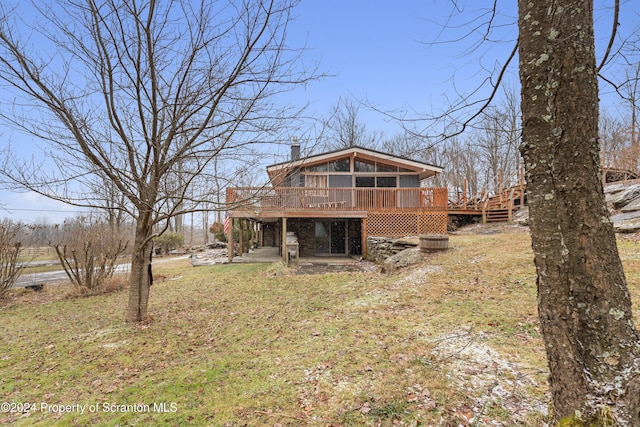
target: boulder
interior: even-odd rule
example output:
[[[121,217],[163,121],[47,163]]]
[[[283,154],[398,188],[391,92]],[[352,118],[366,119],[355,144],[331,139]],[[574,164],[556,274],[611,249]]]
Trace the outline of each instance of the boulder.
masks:
[[[405,249],[388,258],[383,262],[382,267],[382,272],[393,272],[400,268],[404,268],[410,265],[418,263],[422,260],[420,249],[415,247],[413,248]]]
[[[604,185],[604,189],[605,193],[610,194],[614,194],[625,190],[631,186],[638,184],[640,184],[640,179],[635,180],[617,181],[618,182],[607,183]]]
[[[605,192],[605,196],[607,205],[614,209],[622,209],[627,205],[635,201],[640,197],[640,183],[634,181],[633,183],[629,182],[626,188],[612,193],[610,188]],[[619,187],[612,187],[616,189]]]
[[[615,231],[621,233],[632,233],[640,231],[640,211],[631,211],[629,212],[623,213],[611,216],[611,220],[613,221],[613,226]]]
[[[623,206],[621,209],[622,212],[628,212],[639,211],[640,209],[640,198],[636,198],[629,203]]]
[[[528,206],[521,206],[518,210],[514,212],[513,219],[514,222],[522,226],[528,226],[529,224],[529,210]]]
[[[640,231],[640,179],[631,180],[608,183],[604,185],[605,199],[610,212],[615,231],[619,233],[632,233]],[[513,221],[518,224],[524,226],[529,226],[529,210],[527,206],[521,206],[518,210],[514,212]]]
[[[392,256],[409,248],[414,248],[418,246],[418,242],[417,238],[413,239],[408,238],[400,239],[396,239],[370,236],[367,239],[367,258],[371,261],[380,263]]]
[[[218,250],[210,250],[201,252],[197,254],[191,254],[190,259],[192,266],[196,267],[201,266],[208,266],[218,264],[225,264],[229,262],[226,249],[224,251]]]

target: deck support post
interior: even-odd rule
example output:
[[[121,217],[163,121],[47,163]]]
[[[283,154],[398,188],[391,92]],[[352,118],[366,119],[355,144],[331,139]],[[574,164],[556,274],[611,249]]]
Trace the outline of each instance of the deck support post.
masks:
[[[361,253],[363,259],[366,259],[367,255],[367,219],[366,217],[361,219],[361,237],[362,241],[361,248]]]
[[[239,219],[239,254],[240,256],[244,255],[245,251],[244,250],[244,235],[243,231],[244,227],[244,221],[243,219]]]
[[[231,217],[229,218],[230,224],[227,236],[227,240],[228,258],[230,263],[231,263],[233,259],[234,248],[233,235],[234,223],[234,219],[235,218]]]
[[[282,220],[282,224],[281,247],[281,251],[283,262],[287,262],[286,240],[287,230],[287,218],[283,216]]]
[[[258,238],[257,233],[257,224],[255,221],[251,221],[251,233],[252,237],[251,241],[251,245],[250,249],[257,247]]]

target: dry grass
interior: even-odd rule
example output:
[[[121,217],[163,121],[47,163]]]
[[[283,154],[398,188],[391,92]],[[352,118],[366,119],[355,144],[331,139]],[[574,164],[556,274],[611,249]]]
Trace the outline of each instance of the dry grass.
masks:
[[[156,273],[167,278],[153,286],[150,311],[154,321],[136,326],[123,323],[127,292],[72,299],[49,298],[48,303],[20,298],[1,309],[0,362],[0,402],[36,404],[36,410],[19,413],[0,413],[0,421],[23,425],[186,425],[239,426],[516,425],[537,426],[545,422],[546,378],[545,356],[536,321],[535,278],[527,233],[502,233],[452,236],[449,252],[425,256],[422,264],[392,276],[373,273],[336,273],[321,275],[294,275],[278,265],[231,265],[191,268],[187,260],[160,266]],[[626,240],[619,243],[637,308],[639,291],[638,242]],[[85,414],[48,412],[46,404],[85,405]],[[89,413],[89,405],[97,405],[96,411]]]

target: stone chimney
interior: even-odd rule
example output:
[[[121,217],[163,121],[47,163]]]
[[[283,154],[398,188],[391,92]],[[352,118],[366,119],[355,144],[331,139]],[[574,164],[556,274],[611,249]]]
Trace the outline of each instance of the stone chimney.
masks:
[[[298,141],[297,137],[293,137],[293,142],[291,146],[291,159],[292,161],[297,160],[300,158],[300,145]]]

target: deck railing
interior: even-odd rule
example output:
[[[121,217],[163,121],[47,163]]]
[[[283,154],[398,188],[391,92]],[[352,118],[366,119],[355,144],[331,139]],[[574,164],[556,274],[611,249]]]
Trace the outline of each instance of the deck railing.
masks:
[[[395,212],[402,211],[447,210],[447,201],[448,197],[446,188],[429,188],[425,187],[411,188],[323,188],[301,187],[286,187],[266,188],[242,187],[227,189],[226,202],[230,209],[234,210],[271,211],[280,211],[284,212],[317,210],[326,211],[386,211]]]

